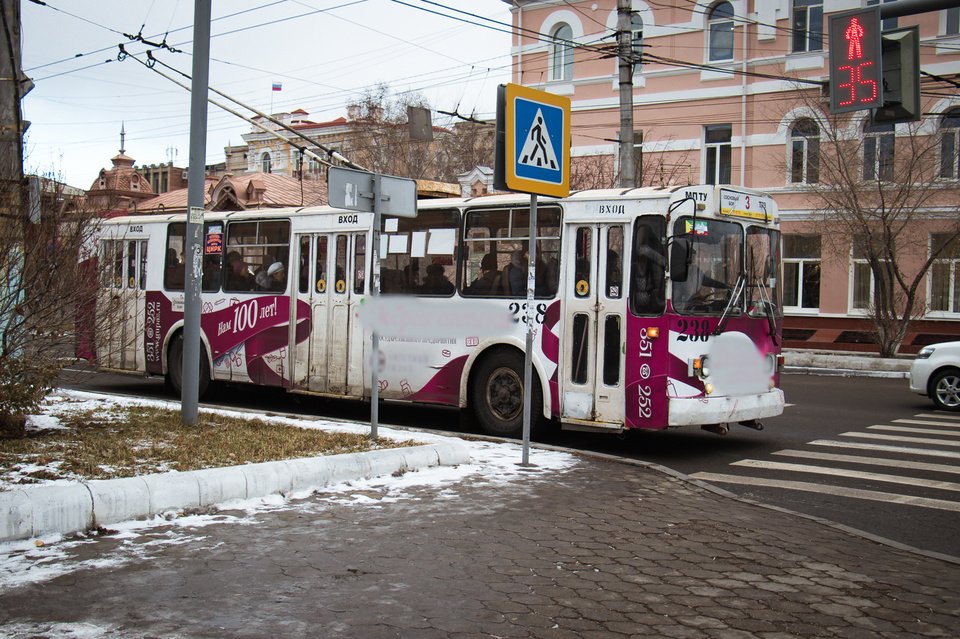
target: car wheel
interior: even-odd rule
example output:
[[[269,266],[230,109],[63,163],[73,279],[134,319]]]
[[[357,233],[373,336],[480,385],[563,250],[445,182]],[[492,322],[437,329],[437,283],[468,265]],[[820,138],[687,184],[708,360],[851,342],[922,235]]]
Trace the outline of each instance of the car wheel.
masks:
[[[938,409],[950,411],[960,411],[960,370],[953,369],[949,369],[940,372],[934,377],[931,383],[931,391],[930,395],[933,402]]]
[[[171,341],[168,352],[168,368],[166,378],[167,385],[178,395],[182,395],[183,334],[179,332]],[[200,365],[198,385],[198,397],[202,398],[210,384],[210,372],[205,350],[201,343],[200,352]]]

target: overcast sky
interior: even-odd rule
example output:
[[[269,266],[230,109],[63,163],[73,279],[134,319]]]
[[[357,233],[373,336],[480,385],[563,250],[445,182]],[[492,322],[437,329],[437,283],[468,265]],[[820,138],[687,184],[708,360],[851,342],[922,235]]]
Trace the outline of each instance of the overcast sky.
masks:
[[[457,20],[453,17],[503,29],[455,10],[510,24],[509,5],[499,0],[232,0],[212,0],[210,85],[264,111],[303,109],[317,122],[345,116],[345,105],[379,82],[387,83],[394,92],[418,91],[434,109],[493,117],[497,85],[509,81],[510,34]],[[119,43],[145,62],[147,46],[127,38],[141,33],[146,40],[166,43],[184,52],[156,51],[157,59],[189,75],[191,71],[193,1],[189,0],[99,0],[95,2],[47,0],[46,6],[22,2],[23,68],[36,85],[23,101],[24,118],[32,122],[27,134],[25,170],[58,175],[71,185],[87,189],[119,150],[121,122],[126,130],[125,150],[139,164],[173,163],[186,167],[189,160],[189,92],[132,59],[117,61]],[[251,129],[247,123],[211,104],[209,108],[206,164],[224,161],[223,146],[242,143],[241,135]],[[449,118],[434,114],[434,124],[449,124]],[[274,82],[282,83],[282,91],[271,90]],[[157,65],[165,74],[176,74]]]

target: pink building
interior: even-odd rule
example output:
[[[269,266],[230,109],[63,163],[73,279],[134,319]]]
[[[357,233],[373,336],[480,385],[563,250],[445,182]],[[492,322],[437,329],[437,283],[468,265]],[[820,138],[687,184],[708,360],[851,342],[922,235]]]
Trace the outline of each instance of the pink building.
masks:
[[[826,27],[830,14],[875,4],[880,0],[754,0],[661,2],[632,0],[631,29],[634,55],[643,61],[633,69],[634,147],[637,185],[727,183],[763,190],[778,200],[783,225],[785,346],[876,351],[869,318],[883,287],[874,280],[858,229],[841,223],[830,206],[843,199],[835,193],[828,206],[821,195],[839,171],[873,198],[910,199],[905,207],[885,201],[878,215],[899,214],[903,222],[893,226],[902,274],[908,284],[932,253],[945,246],[917,288],[914,319],[899,351],[910,354],[926,343],[960,339],[960,91],[960,7],[885,20],[883,29],[919,25],[920,43],[922,120],[916,123],[873,125],[868,111],[832,116],[824,85],[829,78]],[[619,176],[620,90],[616,37],[618,16],[616,0],[505,0],[513,12],[513,82],[572,98],[572,185],[576,188],[616,185]],[[922,157],[923,171],[910,163]],[[919,182],[923,188],[902,187]]]

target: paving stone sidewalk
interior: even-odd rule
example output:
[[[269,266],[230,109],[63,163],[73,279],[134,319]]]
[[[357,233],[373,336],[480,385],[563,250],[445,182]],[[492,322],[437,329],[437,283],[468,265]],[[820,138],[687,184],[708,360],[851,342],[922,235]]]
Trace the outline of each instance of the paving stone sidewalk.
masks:
[[[805,519],[726,498],[652,469],[587,458],[566,472],[534,474],[508,484],[487,484],[476,478],[445,486],[415,488],[395,502],[365,490],[370,505],[328,503],[320,495],[279,510],[257,514],[255,525],[220,524],[199,529],[190,544],[163,545],[164,529],[155,529],[140,538],[135,558],[116,568],[87,567],[47,582],[0,592],[0,635],[29,627],[32,633],[12,636],[45,637],[44,629],[84,623],[104,637],[337,637],[375,638],[588,637],[764,638],[811,637],[960,637],[960,566],[869,541]],[[71,550],[71,562],[93,561],[122,547],[122,540],[104,537]]]

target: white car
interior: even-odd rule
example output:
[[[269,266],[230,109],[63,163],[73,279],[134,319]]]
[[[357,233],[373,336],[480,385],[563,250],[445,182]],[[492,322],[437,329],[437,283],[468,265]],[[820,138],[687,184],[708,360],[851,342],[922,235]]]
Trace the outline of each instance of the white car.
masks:
[[[960,340],[924,346],[919,352],[910,369],[910,390],[930,397],[937,408],[943,410],[960,411]]]

